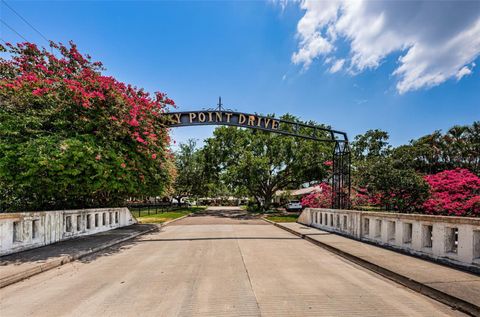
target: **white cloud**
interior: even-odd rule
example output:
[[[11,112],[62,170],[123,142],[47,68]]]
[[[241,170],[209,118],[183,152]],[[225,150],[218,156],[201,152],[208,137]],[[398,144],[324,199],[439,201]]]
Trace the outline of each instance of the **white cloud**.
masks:
[[[329,70],[332,74],[345,67],[353,74],[378,67],[387,56],[395,52],[400,53],[399,64],[393,73],[398,79],[396,87],[399,93],[435,86],[451,78],[459,80],[473,71],[473,62],[480,54],[480,1],[378,1],[358,0],[354,1],[344,0],[330,1],[304,0],[299,4],[305,12],[297,26],[297,34],[299,41],[299,48],[292,56],[292,62],[301,65],[306,69],[318,58],[323,57],[325,62],[335,60]],[[349,44],[348,56],[340,56],[337,49],[340,39]]]
[[[465,76],[472,74],[472,69],[470,68],[467,66],[465,66],[457,72],[456,76],[457,80],[459,80]],[[475,66],[475,63],[472,63],[472,68]]]
[[[368,102],[368,100],[366,99],[356,99],[355,101],[357,105],[360,105]]]
[[[289,3],[289,1],[287,0],[269,0],[267,1],[275,5],[279,5],[281,9],[282,12],[284,12],[286,8]]]
[[[333,48],[333,45],[319,35],[315,35],[299,49],[298,52],[294,53],[292,57],[292,61],[296,64],[303,64],[304,68],[308,68],[312,62],[317,56],[331,52]]]
[[[341,70],[345,62],[345,60],[343,59],[338,59],[340,60],[336,60],[330,68],[329,71],[331,73],[335,73]]]

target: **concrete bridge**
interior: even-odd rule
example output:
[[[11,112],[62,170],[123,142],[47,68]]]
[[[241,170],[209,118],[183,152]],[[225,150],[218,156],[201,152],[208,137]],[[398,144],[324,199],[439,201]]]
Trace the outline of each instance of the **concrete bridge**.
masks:
[[[206,214],[182,219],[160,229],[124,242],[116,246],[0,289],[0,315],[5,316],[291,316],[463,316],[462,312],[410,289],[260,219],[244,217],[239,209],[210,209]],[[311,228],[311,236],[331,235],[330,233]],[[480,284],[480,279],[471,274],[472,283]],[[0,270],[8,269],[6,264]]]

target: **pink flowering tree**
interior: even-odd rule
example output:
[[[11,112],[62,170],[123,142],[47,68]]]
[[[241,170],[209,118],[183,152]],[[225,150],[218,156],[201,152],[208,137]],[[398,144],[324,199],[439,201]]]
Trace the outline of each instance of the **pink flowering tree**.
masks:
[[[173,170],[168,131],[162,123],[162,115],[167,107],[175,103],[159,91],[152,96],[143,90],[118,81],[113,77],[102,74],[103,68],[101,62],[93,62],[88,55],[82,55],[73,43],[66,45],[51,43],[55,55],[30,43],[0,45],[0,167],[0,210],[30,210],[114,205],[122,203],[126,197],[160,195],[170,184]]]
[[[351,204],[352,208],[364,208],[370,206],[376,206],[380,204],[380,200],[378,196],[378,194],[374,195],[368,192],[367,188],[361,187],[357,188],[352,188],[351,195]]]
[[[332,208],[332,188],[330,184],[322,183],[317,186],[319,190],[304,196],[301,201],[302,206],[306,207],[317,208]],[[352,208],[364,208],[368,206],[377,206],[381,204],[381,197],[377,194],[378,195],[371,194],[364,188],[360,188],[358,189],[352,188],[351,195],[351,201],[350,201]]]
[[[323,182],[317,185],[316,184],[317,191],[313,192],[302,197],[301,201],[302,207],[319,208],[332,208],[332,186],[326,182]],[[333,161],[329,160],[322,162],[327,171],[327,178],[331,179],[332,175]]]
[[[430,198],[424,202],[423,206],[426,212],[432,214],[437,214],[463,216],[480,216],[480,178],[468,170],[459,168],[452,170],[447,170],[431,175],[424,176],[430,188]]]
[[[318,191],[310,193],[311,194],[306,195],[301,199],[301,203],[303,207],[318,208],[332,208],[332,190],[331,185],[325,183],[321,183],[315,187],[318,187]]]

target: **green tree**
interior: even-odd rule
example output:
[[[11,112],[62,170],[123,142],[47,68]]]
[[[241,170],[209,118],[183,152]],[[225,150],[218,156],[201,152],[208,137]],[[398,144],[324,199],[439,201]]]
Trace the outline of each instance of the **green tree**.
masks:
[[[328,176],[327,168],[323,163],[331,159],[332,147],[328,144],[280,135],[262,131],[229,127],[219,127],[214,132],[214,136],[206,141],[204,152],[207,157],[205,161],[207,164],[206,169],[213,183],[224,183],[231,192],[240,192],[247,193],[256,200],[258,205],[267,211],[270,207],[273,197],[277,190],[295,188],[306,182],[320,182]],[[282,119],[300,122],[297,118],[286,114]]]
[[[468,130],[466,134],[467,143],[466,147],[467,161],[467,167],[473,172],[480,176],[480,121],[475,121],[472,125],[468,127]]]
[[[417,173],[413,167],[414,154],[409,146],[405,146],[393,149],[388,142],[389,138],[388,133],[380,130],[369,130],[363,135],[357,135],[352,145],[353,159],[353,183],[355,188],[359,191],[368,193],[371,202],[388,210],[407,211],[411,211],[418,210],[428,194],[428,187],[422,177]]]
[[[480,122],[476,121],[472,125],[460,126],[455,126],[450,129],[444,134],[440,131],[436,131],[430,134],[411,141],[408,145],[403,145],[393,149],[392,154],[397,166],[410,167],[423,174],[434,174],[448,169],[465,168],[479,175],[480,171]]]
[[[388,143],[389,136],[387,132],[381,130],[375,129],[377,130],[369,130],[365,133],[361,135],[357,135],[352,143],[352,152],[354,160],[365,160],[371,158],[380,157],[384,157],[390,153],[391,147]]]
[[[383,157],[375,159],[371,159],[359,165],[357,173],[355,175],[355,184],[360,188],[366,189],[373,202],[387,210],[392,210],[404,212],[410,212],[417,211],[422,209],[422,203],[428,198],[428,186],[422,177],[413,168],[398,168],[391,157]]]
[[[187,197],[195,196],[197,197],[203,195],[206,191],[206,184],[204,174],[204,157],[201,152],[197,149],[195,140],[190,139],[185,143],[179,144],[179,149],[175,154],[175,162],[177,173],[175,181],[173,185],[173,195],[179,205],[182,198]]]
[[[142,90],[120,82],[109,76],[102,75],[103,69],[100,62],[94,62],[81,54],[72,42],[69,47],[52,43],[52,48],[58,51],[56,55],[29,43],[0,46],[0,52],[6,57],[0,57],[0,210],[38,210],[120,205],[129,197],[161,195],[170,184],[172,163],[169,152],[168,132],[159,120],[165,107],[174,103],[162,93],[151,96]]]

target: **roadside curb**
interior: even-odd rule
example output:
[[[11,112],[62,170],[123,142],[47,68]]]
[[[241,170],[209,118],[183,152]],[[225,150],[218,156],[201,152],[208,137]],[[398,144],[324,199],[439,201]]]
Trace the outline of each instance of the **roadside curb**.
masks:
[[[158,230],[162,227],[166,226],[174,222],[185,218],[193,214],[191,213],[184,216],[159,224],[155,227],[141,232],[137,232],[133,234],[126,237],[109,242],[97,247],[92,248],[86,251],[80,252],[74,255],[68,255],[51,261],[13,275],[0,279],[0,289],[12,284],[22,281],[33,276],[79,259],[97,252],[108,248],[118,244],[145,234]]]
[[[277,223],[264,218],[260,218],[271,224],[295,235],[318,246],[323,248],[352,262],[378,274],[424,295],[434,299],[453,308],[473,316],[480,316],[480,307],[476,305],[454,296],[407,277],[363,259],[352,254],[343,251],[337,248],[314,239],[307,235],[303,234]]]
[[[194,213],[190,213],[188,214],[178,218],[173,219],[169,221],[165,222],[161,224],[161,227],[166,226],[172,223],[183,219],[188,217],[192,215]]]

